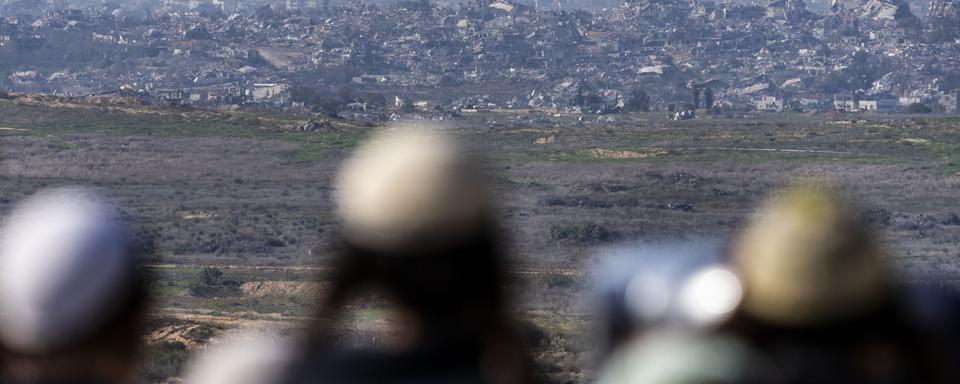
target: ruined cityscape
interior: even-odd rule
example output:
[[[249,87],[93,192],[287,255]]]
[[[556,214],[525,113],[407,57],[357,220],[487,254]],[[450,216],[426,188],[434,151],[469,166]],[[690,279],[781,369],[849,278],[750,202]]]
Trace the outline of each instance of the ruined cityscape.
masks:
[[[275,108],[384,121],[406,115],[442,120],[478,110],[531,109],[588,114],[660,111],[677,120],[694,117],[694,111],[731,114],[748,111],[820,111],[895,113],[958,112],[960,84],[960,1],[933,0],[921,7],[898,0],[835,0],[815,13],[801,0],[777,0],[751,4],[709,1],[635,0],[591,10],[544,1],[527,5],[505,0],[473,0],[460,4],[436,4],[426,0],[383,4],[298,0],[276,1],[174,0],[127,2],[41,2],[0,0],[0,90],[13,93],[71,96],[120,95],[147,103],[232,108]]]
[[[960,383],[960,149],[960,0],[0,0],[0,383],[32,383],[48,372],[60,382],[211,384],[479,382],[568,384],[593,383]],[[342,363],[368,352],[397,370]],[[633,373],[661,372],[687,380],[629,380]],[[445,380],[464,366],[471,381]],[[231,354],[237,341],[254,341],[243,354]]]

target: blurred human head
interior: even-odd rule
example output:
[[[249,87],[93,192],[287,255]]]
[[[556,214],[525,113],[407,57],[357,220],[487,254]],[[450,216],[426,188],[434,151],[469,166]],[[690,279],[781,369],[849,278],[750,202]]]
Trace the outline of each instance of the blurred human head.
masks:
[[[656,331],[633,340],[614,354],[600,371],[598,384],[771,384],[784,382],[783,377],[772,362],[740,340],[730,335],[672,330],[668,329]]]
[[[286,382],[287,375],[299,352],[295,343],[291,340],[269,332],[247,329],[238,329],[225,335],[219,343],[211,347],[198,357],[188,369],[184,379],[185,384],[273,384]]]
[[[99,380],[117,380],[116,375],[127,374],[132,365],[130,358],[139,340],[138,330],[143,308],[143,283],[138,261],[127,231],[112,208],[91,191],[75,187],[44,190],[19,204],[4,225],[0,239],[0,343],[7,352],[11,373],[24,381],[43,381],[42,377],[100,375]]]
[[[425,252],[450,246],[474,236],[483,228],[490,205],[486,184],[474,161],[453,139],[442,132],[421,127],[403,127],[379,131],[344,163],[337,180],[336,196],[338,212],[343,221],[346,239],[352,244],[385,254],[402,256],[410,252]]]
[[[799,326],[817,324],[852,316],[871,309],[887,296],[888,276],[879,246],[850,204],[834,186],[814,181],[802,181],[778,193],[764,205],[757,216],[753,218],[734,245],[734,259],[746,285],[744,310],[755,317],[785,326]]]
[[[500,306],[500,255],[491,213],[491,203],[485,178],[476,162],[456,141],[441,130],[407,126],[377,132],[346,161],[338,175],[336,194],[337,211],[342,220],[345,251],[339,261],[343,286],[368,284],[380,287],[423,319],[462,316],[464,311],[491,312]],[[464,325],[459,321],[452,321],[447,325],[454,327]]]
[[[691,330],[704,330],[717,327],[732,316],[742,300],[742,287],[740,281],[727,264],[724,243],[717,239],[693,238],[680,241],[631,243],[601,251],[601,264],[595,279],[599,296],[596,301],[603,336],[601,352],[609,352],[639,333],[667,327]]]
[[[513,378],[505,382],[516,382],[526,375],[523,348],[509,325],[504,303],[501,243],[486,179],[476,159],[442,130],[408,126],[378,131],[346,161],[338,176],[335,195],[338,213],[343,223],[342,250],[335,259],[336,272],[320,312],[319,339],[326,339],[331,320],[336,320],[345,304],[360,289],[371,287],[395,301],[402,320],[400,327],[405,339],[399,349],[445,346],[478,364],[489,365],[488,375]]]

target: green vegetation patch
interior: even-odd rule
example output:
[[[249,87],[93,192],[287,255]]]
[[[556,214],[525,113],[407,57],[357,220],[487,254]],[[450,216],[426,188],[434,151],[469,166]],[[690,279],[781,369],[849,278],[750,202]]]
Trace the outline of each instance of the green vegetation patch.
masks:
[[[293,154],[291,162],[295,164],[302,164],[314,162],[322,159],[324,153],[332,149],[352,148],[358,145],[370,135],[372,129],[362,128],[356,128],[332,133],[298,133],[285,135],[283,139],[289,141],[296,142],[301,144],[300,148]]]
[[[929,152],[934,159],[941,165],[941,172],[946,175],[960,175],[960,144],[956,143],[931,143],[929,146]]]
[[[241,112],[198,110],[167,107],[126,106],[122,107],[64,103],[55,105],[40,103],[0,100],[0,127],[4,127],[4,135],[31,135],[41,137],[55,148],[71,149],[71,141],[62,136],[68,134],[93,134],[117,136],[152,136],[164,138],[199,137],[214,137],[280,140],[301,144],[300,148],[292,154],[291,162],[295,164],[310,163],[321,159],[327,150],[354,147],[369,135],[370,128],[352,124],[346,121],[331,121],[331,131],[317,132],[305,132],[296,130],[308,117],[274,112]]]

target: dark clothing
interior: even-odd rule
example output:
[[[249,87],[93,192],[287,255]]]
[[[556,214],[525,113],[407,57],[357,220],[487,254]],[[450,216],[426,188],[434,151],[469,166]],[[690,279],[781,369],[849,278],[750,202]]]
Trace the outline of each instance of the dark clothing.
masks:
[[[288,384],[311,383],[454,383],[475,384],[492,383],[501,376],[526,378],[525,361],[509,367],[495,366],[505,356],[495,356],[499,347],[502,353],[524,355],[519,343],[508,329],[504,308],[503,256],[499,248],[498,233],[494,224],[480,225],[483,230],[454,242],[445,242],[389,251],[374,250],[346,242],[335,263],[337,269],[327,296],[320,308],[313,341],[315,349],[292,371]],[[422,333],[416,346],[403,352],[394,353],[375,350],[353,350],[330,342],[336,331],[334,326],[350,299],[363,292],[363,288],[373,288],[388,295],[415,318]],[[511,372],[520,368],[524,372]]]
[[[445,347],[424,347],[403,353],[390,353],[375,351],[351,351],[333,350],[317,352],[297,366],[290,376],[289,384],[324,383],[353,383],[357,384],[376,383],[387,383],[404,384],[413,383],[436,384],[443,383],[484,384],[493,382],[481,370],[479,348],[468,346],[447,346]]]
[[[843,383],[954,383],[952,363],[943,360],[944,355],[940,347],[940,340],[933,339],[915,326],[902,306],[890,304],[858,317],[823,324],[798,327],[776,326],[742,314],[732,322],[731,329],[774,360],[789,384]]]

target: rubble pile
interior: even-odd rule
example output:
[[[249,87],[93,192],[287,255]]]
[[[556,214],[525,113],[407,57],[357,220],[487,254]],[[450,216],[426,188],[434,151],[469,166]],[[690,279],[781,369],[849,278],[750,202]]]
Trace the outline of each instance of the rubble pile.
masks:
[[[508,0],[477,0],[453,7],[423,1],[376,5],[360,2],[339,5],[310,1],[288,1],[284,4],[200,0],[166,1],[149,9],[132,4],[99,3],[65,9],[43,2],[30,6],[0,4],[0,90],[70,96],[113,95],[138,98],[146,103],[293,109],[385,121],[406,113],[433,119],[451,118],[464,111],[500,109],[537,109],[598,114],[653,110],[677,112],[702,109],[895,112],[916,104],[955,113],[960,74],[956,64],[960,58],[960,6],[956,0],[932,0],[928,17],[918,17],[904,0],[835,0],[824,12],[812,12],[803,0],[771,0],[762,5],[712,1],[628,0],[616,6],[591,11],[546,9]],[[631,94],[642,89],[650,99],[643,103],[631,103]]]

